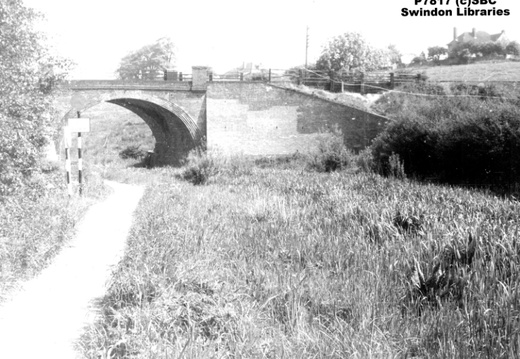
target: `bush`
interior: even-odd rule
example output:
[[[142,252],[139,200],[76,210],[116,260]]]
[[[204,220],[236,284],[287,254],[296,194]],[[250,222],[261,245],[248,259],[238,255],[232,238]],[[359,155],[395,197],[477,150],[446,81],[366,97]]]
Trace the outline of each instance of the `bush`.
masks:
[[[214,153],[208,152],[199,147],[191,151],[183,164],[183,169],[180,176],[185,180],[194,184],[195,185],[199,185],[206,184],[209,180],[211,178],[219,174],[222,170],[223,164],[224,164],[222,158],[219,159]]]
[[[143,159],[146,155],[147,151],[140,149],[140,145],[130,145],[119,153],[119,156],[123,159],[128,159],[130,158],[139,160]]]
[[[353,155],[345,146],[342,133],[338,128],[334,128],[331,132],[327,132],[319,134],[318,143],[316,149],[309,154],[309,158],[308,167],[313,170],[320,172],[330,172],[345,169],[351,164]]]
[[[498,98],[490,98],[486,96],[502,96],[501,92],[493,86],[473,87],[466,85],[452,86],[452,92],[468,92],[481,97],[450,97],[400,98],[401,111],[395,111],[384,132],[380,134],[373,144],[372,149],[376,164],[384,175],[390,175],[390,157],[393,152],[406,164],[406,175],[422,178],[432,178],[450,183],[489,185],[512,185],[514,180],[520,173],[520,110],[514,103]],[[395,106],[390,106],[391,111],[395,110]]]
[[[0,10],[0,41],[1,45],[0,60],[2,67],[0,76],[0,196],[11,195],[17,192],[31,180],[31,176],[39,171],[42,150],[52,136],[56,134],[57,123],[53,122],[52,95],[53,90],[62,77],[66,66],[61,60],[51,57],[44,47],[41,35],[35,31],[34,26],[38,19],[36,12],[24,6],[21,0],[1,1]]]
[[[366,148],[360,152],[355,156],[355,162],[359,171],[366,173],[368,173],[377,172],[376,167],[376,165],[374,161],[374,157],[370,148]]]
[[[392,121],[384,132],[377,137],[372,146],[374,153],[374,159],[377,167],[383,175],[391,175],[390,162],[390,158],[392,154],[397,154],[403,162],[407,164],[407,170],[409,175],[429,176],[430,174],[435,173],[435,163],[437,160],[437,155],[438,133],[431,129],[429,123],[424,119],[411,119],[406,118]]]

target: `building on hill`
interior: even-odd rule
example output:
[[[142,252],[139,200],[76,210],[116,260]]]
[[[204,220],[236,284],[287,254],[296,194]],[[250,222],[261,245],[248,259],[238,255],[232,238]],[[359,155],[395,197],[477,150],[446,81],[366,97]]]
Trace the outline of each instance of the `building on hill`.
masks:
[[[448,48],[448,52],[451,52],[455,46],[459,44],[468,42],[487,43],[487,42],[500,43],[507,45],[509,41],[503,29],[501,33],[495,34],[490,34],[484,31],[477,31],[474,27],[471,32],[465,32],[460,35],[457,35],[457,29],[455,26],[453,34],[453,40],[447,44]]]

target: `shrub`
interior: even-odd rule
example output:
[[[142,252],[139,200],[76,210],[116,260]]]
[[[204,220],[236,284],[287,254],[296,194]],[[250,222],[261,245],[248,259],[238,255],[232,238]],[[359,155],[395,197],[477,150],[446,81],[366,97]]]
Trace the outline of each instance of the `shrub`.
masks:
[[[359,171],[367,173],[376,172],[376,165],[374,161],[374,157],[372,153],[371,149],[368,148],[363,150],[355,157],[355,162]]]
[[[130,145],[119,153],[119,156],[123,159],[128,159],[130,158],[140,160],[146,156],[147,152],[146,150],[140,149],[140,145]]]
[[[429,121],[423,118],[418,119],[405,117],[405,119],[400,118],[394,120],[389,123],[387,129],[376,138],[372,146],[375,164],[381,174],[386,175],[391,175],[390,158],[393,154],[397,154],[399,157],[407,166],[406,170],[409,175],[415,175],[428,176],[435,172],[435,164],[438,160],[436,150],[438,142],[438,133],[431,128]]]
[[[376,164],[385,175],[390,175],[390,155],[395,152],[406,165],[406,174],[421,178],[428,177],[451,183],[457,183],[501,186],[506,184],[511,186],[520,173],[520,111],[514,103],[494,97],[502,96],[503,92],[493,86],[473,87],[466,85],[451,86],[453,92],[466,92],[482,95],[478,97],[467,97],[399,98],[402,110],[393,112],[396,106],[389,106],[393,118],[374,142],[372,148]]]
[[[329,132],[326,132],[319,134],[317,146],[314,151],[309,154],[309,158],[308,167],[313,170],[320,172],[330,172],[345,169],[351,164],[353,155],[346,147],[344,143],[343,136],[340,129],[336,127]]]
[[[185,161],[181,175],[183,179],[196,185],[206,184],[210,178],[219,174],[222,170],[223,164],[223,160],[218,158],[214,153],[206,151],[199,147],[191,151]]]
[[[56,134],[57,124],[53,122],[52,93],[56,83],[60,81],[67,65],[59,59],[53,59],[43,46],[42,36],[36,31],[34,26],[39,17],[35,11],[25,7],[20,0],[1,2],[0,9],[0,41],[1,45],[0,60],[2,67],[0,76],[0,196],[11,195],[20,190],[30,179],[31,175],[39,172],[41,153],[49,138]]]

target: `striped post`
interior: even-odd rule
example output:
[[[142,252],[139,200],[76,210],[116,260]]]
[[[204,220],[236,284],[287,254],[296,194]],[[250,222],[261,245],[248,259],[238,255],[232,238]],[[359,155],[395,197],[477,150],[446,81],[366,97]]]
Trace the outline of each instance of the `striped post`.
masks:
[[[64,135],[65,157],[65,161],[66,179],[67,189],[69,196],[72,196],[71,172],[71,163],[70,154],[71,140],[71,136],[70,131],[68,126],[64,126]]]
[[[78,174],[79,190],[79,194],[82,195],[82,141],[81,132],[78,132],[78,138],[77,142],[78,150]]]

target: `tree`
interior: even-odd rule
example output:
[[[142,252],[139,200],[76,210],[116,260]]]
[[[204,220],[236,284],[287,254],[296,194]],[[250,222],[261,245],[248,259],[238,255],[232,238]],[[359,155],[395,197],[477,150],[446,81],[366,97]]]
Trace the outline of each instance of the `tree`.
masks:
[[[428,59],[433,61],[437,63],[438,62],[439,62],[441,56],[447,54],[448,50],[444,47],[436,46],[432,47],[429,47],[428,50]]]
[[[415,65],[422,66],[425,62],[426,64],[426,57],[424,52],[420,52],[422,53],[420,55],[413,58],[411,62],[411,65]]]
[[[136,51],[131,52],[121,60],[120,66],[117,70],[118,77],[123,80],[138,79],[147,79],[151,80],[163,75],[164,70],[174,66],[175,58],[175,46],[171,39],[167,38],[161,38],[153,44],[147,45]]]
[[[506,53],[507,54],[511,55],[518,56],[520,55],[520,45],[519,43],[515,41],[510,41],[512,42],[509,42],[505,49]]]
[[[474,42],[463,42],[457,44],[452,48],[448,54],[449,57],[458,60],[459,63],[468,63],[472,55],[476,55],[476,51],[480,50]]]
[[[39,170],[41,150],[58,126],[53,126],[52,115],[52,93],[57,83],[65,76],[67,65],[65,61],[51,57],[42,45],[43,38],[33,27],[39,15],[32,10],[24,7],[21,0],[0,1],[0,196],[8,194],[23,185],[31,175]]]
[[[396,45],[392,44],[387,47],[388,56],[390,63],[397,66],[397,67],[401,67],[404,65],[402,61],[402,53],[397,49]]]
[[[388,54],[383,51],[372,48],[363,38],[359,33],[346,33],[335,37],[324,47],[321,55],[316,64],[317,69],[327,71],[331,75],[336,75],[344,71],[370,71],[385,67],[389,64]]]

